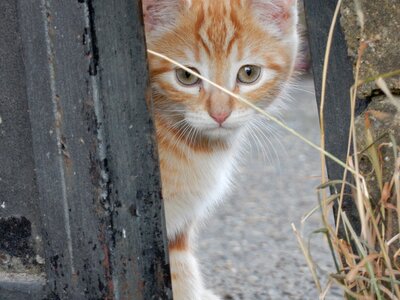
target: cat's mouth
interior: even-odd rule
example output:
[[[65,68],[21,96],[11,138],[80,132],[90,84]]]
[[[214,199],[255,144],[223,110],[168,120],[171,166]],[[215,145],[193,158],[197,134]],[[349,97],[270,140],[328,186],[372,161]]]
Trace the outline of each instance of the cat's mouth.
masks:
[[[200,132],[202,134],[211,138],[228,138],[233,135],[246,125],[248,118],[244,116],[240,118],[236,116],[231,116],[227,118],[222,122],[213,119],[209,116],[205,114],[203,115],[187,114],[185,117],[185,122],[196,131]]]
[[[238,128],[236,127],[227,126],[223,124],[220,125],[215,127],[209,128],[205,130],[202,130],[204,134],[205,134],[212,138],[226,138],[230,136],[236,132]]]

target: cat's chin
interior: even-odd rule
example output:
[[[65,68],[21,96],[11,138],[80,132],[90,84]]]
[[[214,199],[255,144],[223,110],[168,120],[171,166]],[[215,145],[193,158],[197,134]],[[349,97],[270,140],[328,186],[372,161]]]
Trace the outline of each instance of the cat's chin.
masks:
[[[236,128],[218,127],[214,127],[216,128],[211,128],[203,131],[203,134],[207,135],[209,138],[214,139],[228,139],[234,136],[235,136],[238,131],[238,129]]]

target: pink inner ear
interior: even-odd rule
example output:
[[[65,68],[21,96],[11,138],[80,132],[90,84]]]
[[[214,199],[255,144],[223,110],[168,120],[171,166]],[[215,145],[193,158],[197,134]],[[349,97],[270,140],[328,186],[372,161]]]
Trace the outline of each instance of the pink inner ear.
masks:
[[[143,0],[143,11],[144,19],[146,26],[146,30],[152,30],[159,27],[161,28],[165,25],[173,22],[175,16],[180,13],[181,9],[190,7],[191,0]]]
[[[152,10],[154,10],[154,5],[157,0],[144,0],[142,3],[143,15],[144,21],[146,25],[147,29],[149,29],[151,30],[156,23],[156,21],[154,17],[154,13],[152,13]]]
[[[281,30],[285,30],[292,25],[291,20],[292,19],[294,10],[296,6],[297,2],[296,0],[251,0],[253,7],[257,14],[261,17],[262,21],[272,22],[278,25]]]

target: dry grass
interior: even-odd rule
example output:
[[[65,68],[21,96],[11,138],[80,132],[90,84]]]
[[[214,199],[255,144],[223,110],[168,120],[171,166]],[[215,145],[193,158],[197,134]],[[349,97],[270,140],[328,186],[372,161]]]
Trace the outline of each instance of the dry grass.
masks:
[[[397,222],[388,222],[389,215],[400,221],[400,194],[399,190],[400,148],[396,143],[396,139],[388,133],[391,143],[383,143],[374,133],[368,115],[365,116],[365,131],[363,135],[365,144],[370,146],[363,149],[357,149],[357,132],[355,124],[355,108],[357,89],[361,84],[375,80],[376,84],[386,95],[390,99],[394,99],[382,78],[400,74],[398,70],[372,78],[362,80],[358,78],[362,55],[368,44],[361,39],[356,65],[355,82],[350,92],[351,110],[351,124],[349,130],[348,152],[346,164],[356,171],[353,174],[352,182],[345,182],[348,177],[346,168],[343,175],[343,179],[329,182],[323,177],[321,185],[317,188],[320,201],[319,207],[312,210],[303,218],[302,222],[306,221],[309,216],[319,210],[321,214],[324,227],[320,232],[326,236],[336,268],[336,272],[332,272],[326,286],[321,288],[320,279],[315,271],[317,266],[312,257],[310,249],[305,247],[304,238],[299,234],[294,226],[293,227],[301,248],[305,256],[321,298],[323,300],[334,282],[342,288],[346,299],[400,299],[400,267],[399,260],[400,252],[399,247],[400,243],[399,228],[387,228]],[[371,172],[378,184],[380,194],[377,201],[370,195],[365,178],[360,173],[360,154],[366,155],[372,168]],[[345,187],[351,191],[351,198],[357,205],[358,214],[361,225],[361,233],[357,233],[353,223],[342,209]],[[384,145],[393,148],[393,162],[392,170],[384,170],[392,176],[389,181],[384,181],[383,174],[383,163],[381,150]],[[325,60],[322,92],[325,85],[332,35],[330,32],[328,40]],[[334,226],[328,222],[334,202],[338,202],[338,211]],[[364,18],[360,5],[356,5],[359,24],[363,33]],[[324,148],[323,105],[321,110],[321,148]],[[324,175],[325,165],[325,158],[321,157],[321,163]],[[326,188],[337,191],[328,197]],[[336,12],[332,22],[331,31],[336,21]],[[344,234],[339,234],[339,228],[343,228]],[[325,95],[323,91],[321,102],[323,104]],[[337,12],[342,2],[338,0]],[[338,184],[342,185],[340,191],[336,189]],[[349,154],[352,145],[353,155]],[[400,222],[397,223],[400,228]]]
[[[316,273],[317,263],[312,260],[311,249],[305,247],[304,238],[295,230],[298,239],[302,250],[306,258],[318,290],[320,294],[320,299],[324,299],[326,294],[333,282],[339,285],[343,290],[347,299],[400,299],[400,294],[399,235],[400,229],[387,227],[393,226],[394,222],[388,222],[390,216],[400,219],[400,185],[399,181],[400,165],[399,148],[394,137],[389,135],[391,143],[380,142],[380,139],[374,139],[373,129],[366,116],[365,134],[366,142],[369,146],[365,149],[357,149],[357,145],[353,141],[354,154],[348,157],[348,164],[357,171],[353,179],[354,183],[350,183],[343,180],[329,181],[323,183],[317,188],[320,201],[320,205],[312,210],[301,220],[305,223],[309,216],[319,211],[321,214],[324,227],[320,232],[325,235],[331,250],[336,268],[331,274],[326,287],[321,287],[320,279]],[[351,197],[356,203],[361,226],[361,234],[357,233],[346,213],[339,207],[334,227],[329,221],[334,201],[342,204],[345,184],[351,192]],[[379,201],[374,200],[369,193],[365,178],[359,174],[359,153],[366,153],[372,168],[371,172],[378,183],[379,191]],[[389,147],[393,149],[393,170],[384,170],[392,175],[389,181],[384,181],[382,174],[382,147]],[[328,188],[336,189],[339,183],[343,187],[328,197],[324,191]],[[356,131],[352,121],[351,140],[356,141]],[[344,236],[338,234],[338,227],[344,228]],[[351,98],[355,102],[355,92]]]

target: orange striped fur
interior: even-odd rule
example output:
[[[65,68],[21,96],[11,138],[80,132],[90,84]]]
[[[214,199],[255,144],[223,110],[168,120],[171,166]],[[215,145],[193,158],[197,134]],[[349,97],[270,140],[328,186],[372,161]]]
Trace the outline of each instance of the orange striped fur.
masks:
[[[192,244],[194,230],[230,189],[236,164],[253,124],[260,118],[258,114],[233,98],[191,75],[183,72],[173,64],[149,54],[149,60],[157,138],[158,143],[169,246],[174,300],[215,300],[220,298],[205,288],[197,261],[194,256]],[[284,97],[288,82],[292,74],[298,46],[296,0],[144,0],[143,4],[148,48],[165,55],[198,72],[209,79],[233,92],[239,94],[262,108],[273,112],[276,107],[277,99]]]

